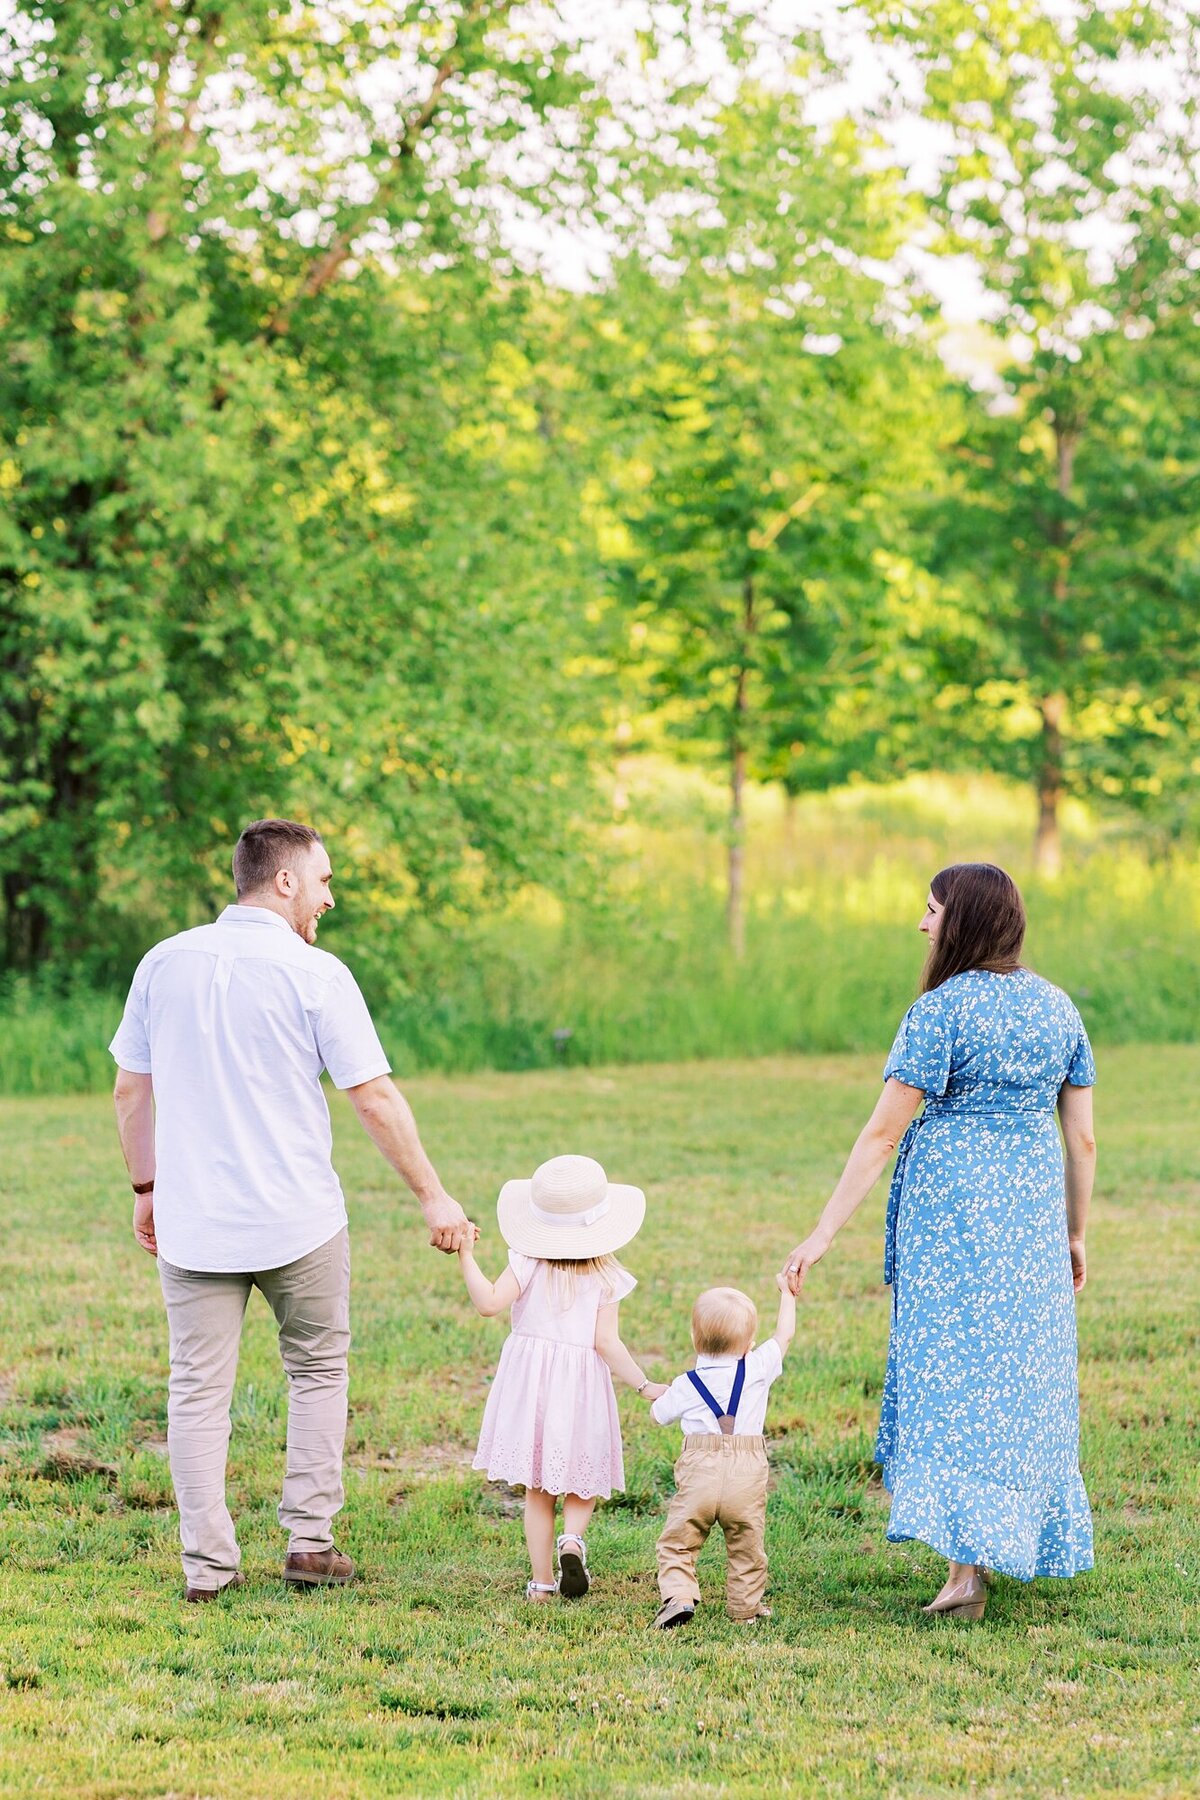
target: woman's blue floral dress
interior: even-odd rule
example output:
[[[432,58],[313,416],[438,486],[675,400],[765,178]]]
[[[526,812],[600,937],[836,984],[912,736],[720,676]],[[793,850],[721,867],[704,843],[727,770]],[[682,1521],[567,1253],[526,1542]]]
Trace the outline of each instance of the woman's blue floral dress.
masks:
[[[901,1141],[889,1197],[884,1279],[892,1284],[891,1336],[876,1454],[892,1499],[889,1540],[919,1539],[952,1560],[983,1565],[1015,1577],[1068,1576],[1092,1567],[1092,1517],[1079,1469],[1076,1327],[1065,1210],[1064,1165],[1054,1110],[1061,1085],[1093,1085],[1094,1060],[1079,1014],[1065,994],[1029,970],[1003,974],[977,970],[959,974],[919,998],[900,1025],[884,1074],[925,1091],[925,1108]]]

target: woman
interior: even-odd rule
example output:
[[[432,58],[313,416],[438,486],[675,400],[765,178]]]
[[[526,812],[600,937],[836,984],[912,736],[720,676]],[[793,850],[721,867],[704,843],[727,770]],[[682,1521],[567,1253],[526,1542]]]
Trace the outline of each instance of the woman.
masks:
[[[1021,895],[1007,873],[988,864],[959,864],[935,876],[920,927],[930,944],[919,997],[901,1023],[884,1072],[885,1088],[813,1233],[792,1252],[784,1270],[795,1293],[900,1146],[888,1201],[884,1278],[892,1287],[891,1335],[876,1454],[892,1499],[889,1540],[921,1540],[948,1558],[947,1581],[925,1612],[981,1618],[986,1602],[985,1576],[993,1569],[1026,1580],[1036,1575],[1070,1576],[1092,1566],[1091,1513],[1078,1465],[1078,1408],[1074,1296],[1086,1282],[1085,1231],[1095,1165],[1091,1096],[1095,1063],[1079,1014],[1066,995],[1019,963],[1026,923]],[[1066,1164],[1053,1117],[1057,1105]]]

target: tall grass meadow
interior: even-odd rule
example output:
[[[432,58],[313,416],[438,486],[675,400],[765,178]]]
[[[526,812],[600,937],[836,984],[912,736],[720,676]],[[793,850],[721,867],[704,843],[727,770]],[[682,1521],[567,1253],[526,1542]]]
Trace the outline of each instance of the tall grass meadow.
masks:
[[[987,859],[1005,864],[1022,885],[1030,913],[1026,961],[1072,994],[1097,1043],[1193,1041],[1200,1019],[1200,855],[1179,849],[1168,856],[1132,828],[1067,808],[1064,873],[1053,883],[1031,877],[1032,804],[1026,792],[991,781],[916,779],[888,788],[853,788],[788,804],[776,789],[751,792],[747,849],[747,951],[736,963],[725,941],[722,791],[699,772],[646,763],[626,773],[627,807],[596,848],[604,876],[601,899],[568,905],[532,889],[506,912],[450,936],[389,925],[385,935],[345,905],[322,927],[322,944],[347,959],[364,986],[397,1073],[676,1061],[798,1052],[883,1051],[917,986],[924,946],[916,931],[930,875],[949,860]],[[76,986],[57,989],[11,979],[0,990],[0,1091],[12,1094],[82,1093],[108,1086],[112,1071],[106,1048],[124,995]]]

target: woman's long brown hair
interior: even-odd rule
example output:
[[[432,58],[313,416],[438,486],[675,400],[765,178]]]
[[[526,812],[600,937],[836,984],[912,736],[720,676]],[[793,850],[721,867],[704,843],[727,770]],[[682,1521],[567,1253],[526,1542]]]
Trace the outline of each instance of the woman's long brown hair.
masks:
[[[931,945],[922,976],[920,993],[929,992],[956,974],[976,969],[1008,974],[1019,968],[1026,927],[1026,913],[1020,892],[1010,876],[1001,868],[983,862],[952,865],[938,872],[929,886],[933,897],[943,908],[936,941]]]

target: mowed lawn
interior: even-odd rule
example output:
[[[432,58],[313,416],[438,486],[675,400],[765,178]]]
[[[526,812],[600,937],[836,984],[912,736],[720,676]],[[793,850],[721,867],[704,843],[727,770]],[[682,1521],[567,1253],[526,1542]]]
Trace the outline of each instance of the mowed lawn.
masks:
[[[1083,1464],[1097,1519],[1097,1570],[1072,1583],[999,1584],[982,1626],[924,1620],[918,1607],[939,1585],[939,1563],[920,1545],[889,1546],[870,1453],[884,1363],[888,1301],[880,1279],[883,1182],[809,1284],[796,1343],[772,1403],[771,1622],[738,1628],[722,1612],[723,1548],[705,1552],[706,1603],[689,1630],[654,1634],[653,1548],[677,1440],[624,1391],[628,1492],[599,1512],[590,1537],[596,1587],[585,1603],[526,1609],[519,1502],[468,1470],[480,1411],[506,1327],[470,1311],[454,1262],[426,1249],[414,1206],[336,1099],[337,1160],[350,1198],[355,1280],[348,1495],[339,1535],[363,1571],[353,1590],[292,1596],[278,1580],[285,1545],[274,1516],[283,1457],[284,1391],[266,1307],[254,1297],[245,1334],[229,1474],[249,1585],[209,1608],[184,1607],[165,1450],[166,1335],[153,1264],[134,1248],[109,1106],[101,1099],[5,1101],[0,1112],[4,1205],[1,1357],[4,1500],[0,1565],[0,1791],[15,1796],[357,1796],[1194,1795],[1200,1786],[1200,1540],[1196,1485],[1200,1295],[1200,1047],[1102,1052],[1097,1107],[1101,1158],[1088,1287],[1080,1302]],[[445,1180],[481,1221],[484,1268],[503,1264],[492,1208],[501,1181],[562,1150],[586,1151],[649,1193],[647,1225],[626,1256],[641,1285],[622,1309],[626,1341],[664,1378],[686,1366],[690,1300],[701,1285],[726,1280],[748,1288],[768,1320],[774,1268],[811,1222],[877,1092],[880,1056],[413,1081],[407,1090]]]

